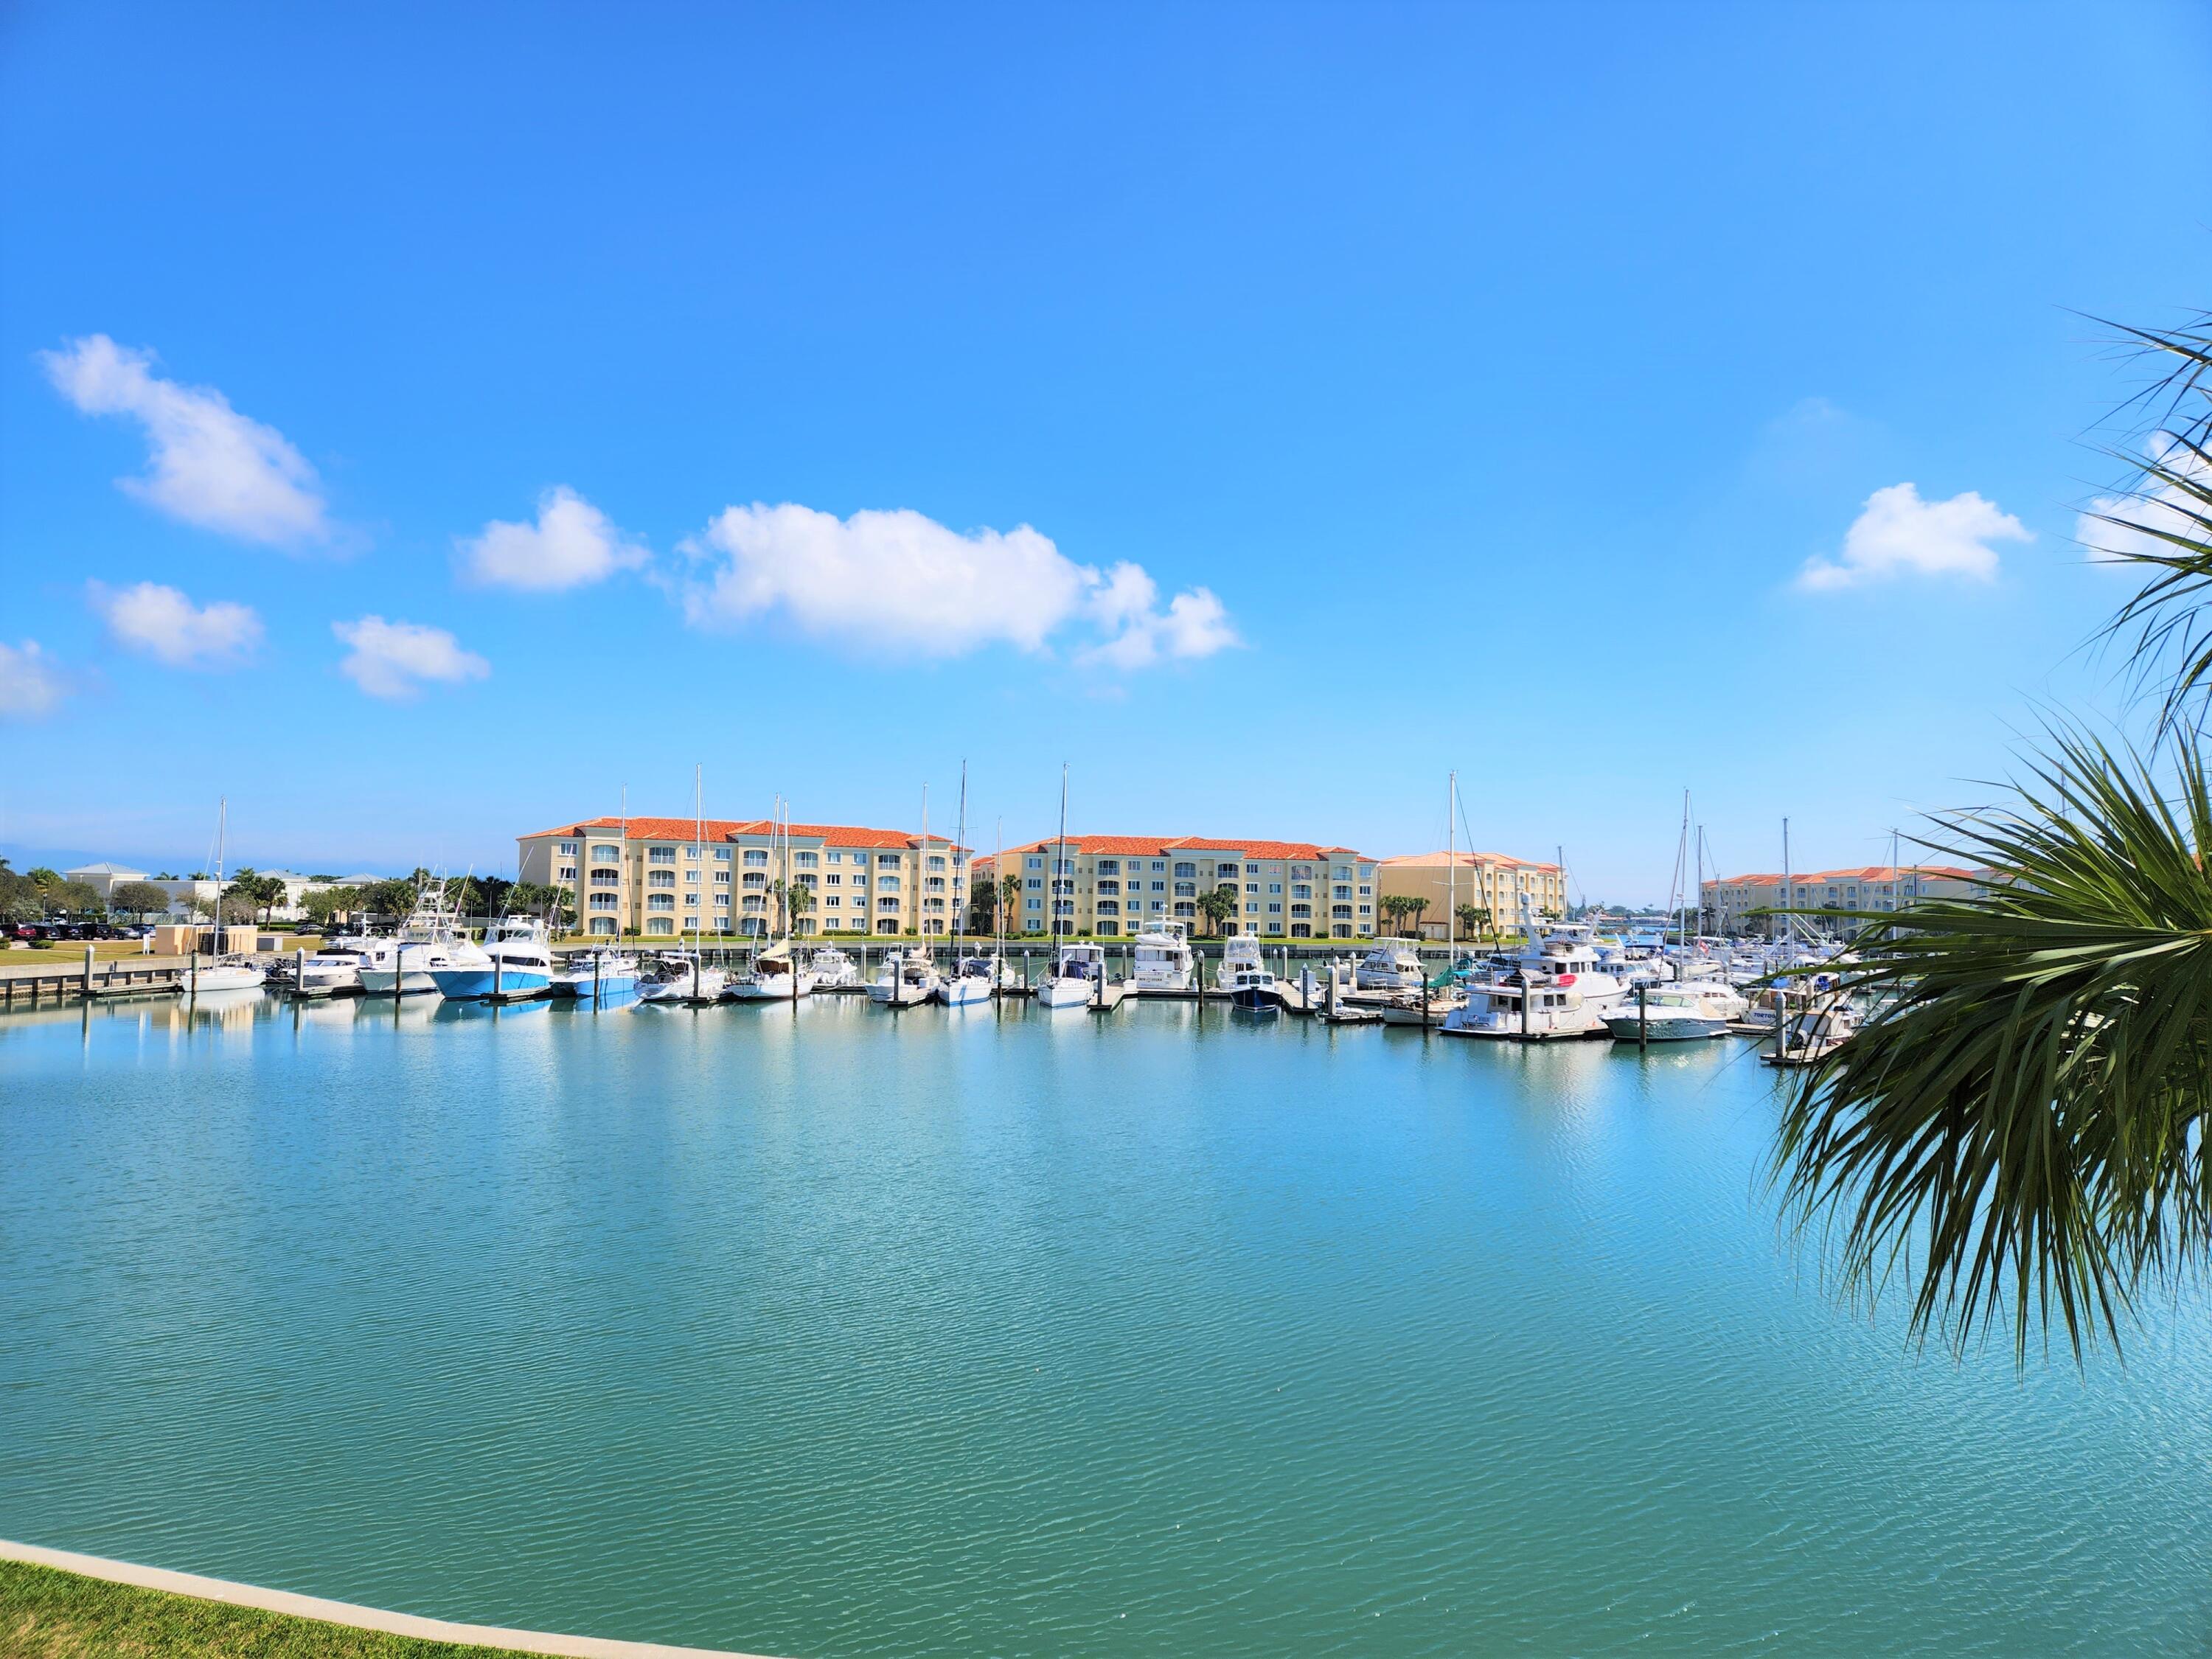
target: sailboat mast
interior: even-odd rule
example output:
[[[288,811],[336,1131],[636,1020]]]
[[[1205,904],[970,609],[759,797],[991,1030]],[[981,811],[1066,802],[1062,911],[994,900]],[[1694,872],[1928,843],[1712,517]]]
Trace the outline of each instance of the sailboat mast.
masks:
[[[694,879],[699,879],[703,854],[703,821],[702,763],[695,763],[695,817]],[[695,955],[702,943],[699,911],[694,910],[694,936]],[[693,894],[695,905],[698,901],[698,895]]]
[[[957,969],[960,941],[963,933],[964,908],[958,885],[962,872],[960,854],[965,835],[965,811],[967,763],[964,757],[962,763],[958,811],[955,841],[951,850],[950,866],[953,878],[948,888],[953,907],[952,936],[954,944],[954,969]]]
[[[1447,930],[1447,966],[1449,970],[1454,961],[1455,944],[1456,805],[1456,769],[1449,773],[1448,800]]]
[[[928,788],[926,782],[922,788],[921,838],[921,848],[916,873],[916,889],[917,915],[921,933],[927,934],[926,907],[927,860],[928,857],[927,798]]]
[[[1065,866],[1066,839],[1067,763],[1064,762],[1060,811],[1059,833],[1054,871],[1048,886],[1050,902],[1050,934],[1056,941],[1060,932],[1058,918],[1058,887],[1060,870]]]

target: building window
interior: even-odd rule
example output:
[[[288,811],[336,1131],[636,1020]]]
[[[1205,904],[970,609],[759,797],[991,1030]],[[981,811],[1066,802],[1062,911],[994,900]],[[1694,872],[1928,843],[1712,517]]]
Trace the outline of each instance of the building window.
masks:
[[[613,846],[605,844],[592,846],[590,855],[592,864],[618,864],[621,856],[619,849]]]
[[[1033,870],[1041,870],[1043,866],[1043,859],[1033,856],[1027,859],[1026,863],[1026,868]]]
[[[611,869],[593,869],[589,875],[591,883],[594,889],[604,887],[611,888],[618,886],[620,882],[620,872]]]
[[[896,889],[900,884],[900,878],[895,875],[879,875],[877,879],[877,885],[879,890],[887,890]]]
[[[1293,921],[1289,927],[1289,937],[1301,939],[1312,937],[1311,927],[1309,923]]]
[[[618,908],[618,896],[613,892],[594,891],[589,896],[589,907],[595,910],[603,909],[611,910]]]
[[[714,873],[714,880],[716,884],[727,887],[731,881],[731,873],[726,871],[719,871]]]
[[[830,850],[825,855],[828,862],[831,864],[839,864],[844,861],[844,854],[838,850]]]
[[[1240,866],[1234,863],[1223,863],[1217,866],[1217,878],[1234,878],[1240,874]]]
[[[611,917],[595,917],[590,921],[589,931],[592,934],[611,936],[617,933],[617,923]]]
[[[743,875],[743,884],[749,889],[757,889],[764,887],[767,878],[764,872],[751,871],[745,871]]]
[[[1109,899],[1100,899],[1097,905],[1097,911],[1101,915],[1116,915],[1120,913],[1118,901]]]
[[[1097,890],[1102,896],[1120,894],[1120,885],[1118,880],[1108,879],[1100,879],[1097,884]]]
[[[1280,901],[1270,901],[1267,905],[1267,910],[1273,914],[1279,914],[1283,908]]]
[[[1101,876],[1119,876],[1119,860],[1112,859],[1103,859],[1097,861],[1096,866],[1097,873]]]
[[[672,893],[663,893],[656,892],[648,896],[648,908],[654,911],[669,911],[674,909],[674,896]]]
[[[1176,878],[1194,878],[1196,873],[1196,865],[1192,862],[1179,862],[1175,866],[1174,873]]]
[[[1352,915],[1352,907],[1348,904],[1336,904],[1332,907],[1331,914],[1333,919],[1349,921]]]
[[[579,843],[573,842],[563,842],[557,844],[557,852],[559,855],[566,857],[575,857],[579,849]]]
[[[675,876],[672,870],[657,870],[650,872],[648,878],[651,885],[656,888],[672,888],[675,884]]]
[[[675,852],[673,847],[656,846],[648,849],[647,858],[649,862],[655,865],[672,865],[675,861]]]
[[[1293,918],[1310,918],[1312,913],[1310,904],[1292,902],[1290,913]]]
[[[816,853],[809,851],[801,851],[794,854],[794,862],[799,868],[810,869],[818,867],[819,859]]]
[[[768,862],[769,858],[765,849],[748,848],[744,853],[744,863],[749,866],[764,866]]]
[[[1313,896],[1310,885],[1304,884],[1293,884],[1291,890],[1291,897],[1300,899],[1309,899]]]
[[[928,859],[928,869],[932,871],[943,871],[946,866],[946,860],[945,855],[931,854]]]
[[[1173,914],[1178,917],[1190,918],[1195,916],[1195,907],[1194,902],[1179,901],[1175,904]]]
[[[650,934],[665,936],[673,933],[674,925],[672,916],[654,916],[647,919],[647,932]]]
[[[879,919],[878,926],[878,933],[886,934],[896,933],[899,928],[896,917],[885,916]]]
[[[577,866],[565,866],[559,868],[558,878],[561,881],[572,882],[576,879],[578,873]]]
[[[1249,894],[1257,895],[1261,890],[1259,884],[1255,882],[1245,884],[1244,891]]]

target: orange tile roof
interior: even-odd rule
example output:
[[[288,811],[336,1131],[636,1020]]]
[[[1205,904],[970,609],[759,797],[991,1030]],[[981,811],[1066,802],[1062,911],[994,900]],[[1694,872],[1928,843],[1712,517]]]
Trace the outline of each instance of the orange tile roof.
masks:
[[[1793,884],[1808,884],[1833,882],[1893,882],[1900,872],[1898,866],[1862,866],[1791,873],[1790,878]],[[1975,879],[1974,872],[1956,866],[1927,864],[1902,867],[1903,873],[1960,880]],[[1779,872],[1761,872],[1715,878],[1719,885],[1779,885],[1784,878]]]
[[[1555,863],[1527,860],[1498,853],[1468,851],[1454,854],[1441,850],[1426,854],[1395,856],[1381,860],[1384,867],[1417,867],[1445,866],[1455,861],[1462,866],[1498,865],[1555,873],[1559,867]]]
[[[627,838],[631,841],[690,842],[697,833],[706,841],[717,842],[747,836],[767,836],[780,827],[772,820],[705,820],[702,827],[696,819],[633,816],[627,820]],[[804,839],[817,839],[829,847],[915,849],[920,847],[921,836],[902,831],[792,822],[787,827],[793,836]],[[626,821],[617,817],[608,816],[566,824],[520,837],[525,839],[579,836],[590,830],[623,830]],[[951,845],[951,837],[932,835],[932,848]]]
[[[1270,840],[1242,841],[1188,836],[1170,838],[1122,836],[1082,836],[1072,834],[1066,838],[1070,853],[1113,857],[1160,856],[1179,852],[1237,853],[1249,858],[1280,860],[1319,860],[1339,854],[1364,859],[1367,856],[1346,847]],[[1050,836],[1003,850],[1008,854],[1033,853],[1059,846],[1059,837]]]

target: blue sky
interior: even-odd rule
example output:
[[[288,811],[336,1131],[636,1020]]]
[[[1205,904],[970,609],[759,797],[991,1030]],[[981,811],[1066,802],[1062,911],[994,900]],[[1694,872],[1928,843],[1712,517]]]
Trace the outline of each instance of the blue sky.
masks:
[[[0,21],[0,851],[197,863],[228,794],[235,859],[314,869],[511,863],[514,832],[599,811],[687,811],[696,761],[711,813],[866,823],[950,826],[964,757],[972,841],[1048,833],[1066,757],[1079,829],[1339,839],[1383,854],[1440,846],[1450,767],[1479,842],[1532,855],[1564,842],[1579,888],[1613,898],[1664,896],[1685,786],[1723,865],[1771,868],[1787,813],[1799,866],[1874,860],[1917,810],[1977,799],[2039,704],[2110,702],[2106,672],[2076,650],[2123,591],[2075,544],[2075,514],[2120,472],[2094,447],[2137,374],[2080,314],[2160,323],[2212,300],[2212,14],[2186,6],[881,8],[129,8],[27,3]]]

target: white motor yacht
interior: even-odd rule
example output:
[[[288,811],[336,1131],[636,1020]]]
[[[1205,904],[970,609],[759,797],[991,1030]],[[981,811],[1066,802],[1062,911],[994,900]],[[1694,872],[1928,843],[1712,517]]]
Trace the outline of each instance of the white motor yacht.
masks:
[[[1749,1008],[1747,1001],[1723,980],[1685,980],[1644,988],[1640,1003],[1633,992],[1604,1016],[1607,1028],[1616,1042],[1680,1042],[1727,1036],[1732,1021],[1741,1018]]]
[[[817,946],[808,956],[806,971],[814,977],[817,989],[846,988],[860,982],[859,970],[852,957],[845,951],[835,946]]]
[[[1194,984],[1194,959],[1188,940],[1188,924],[1183,921],[1156,920],[1133,938],[1133,963],[1129,986],[1137,995],[1188,994]]]
[[[553,975],[550,989],[554,996],[589,1000],[596,994],[603,1000],[611,997],[627,997],[637,990],[641,970],[635,956],[610,949],[599,948],[570,955]]]
[[[811,995],[818,982],[811,969],[798,966],[790,939],[765,947],[755,958],[750,971],[731,979],[726,994],[733,1001],[789,1001]]]
[[[362,989],[361,970],[366,956],[379,941],[364,937],[342,938],[326,941],[319,951],[304,959],[299,966],[296,990],[301,995],[321,996]]]
[[[895,1008],[916,1006],[934,1000],[941,979],[927,951],[893,951],[884,957],[882,971],[868,987],[871,1002]]]
[[[447,963],[429,971],[441,996],[459,1000],[529,996],[544,994],[550,988],[555,969],[544,922],[535,917],[507,917],[496,923],[482,945],[457,945],[448,953]]]
[[[655,978],[640,984],[640,1004],[681,1006],[712,1003],[720,1000],[727,986],[728,975],[724,969],[705,964],[694,951],[665,952],[659,957]]]
[[[410,994],[436,992],[435,970],[452,966],[451,951],[459,940],[454,917],[446,908],[444,880],[433,878],[418,890],[416,905],[395,937],[373,939],[361,955],[359,975],[360,988],[369,995]]]
[[[1067,943],[1059,947],[1051,974],[1035,989],[1035,999],[1043,1006],[1054,1009],[1107,1004],[1109,993],[1115,1000],[1121,994],[1121,988],[1109,988],[1104,947],[1095,944]]]
[[[1857,1030],[1857,1018],[1850,1004],[1840,994],[1830,994],[1812,1008],[1794,1016],[1776,1040],[1772,1051],[1761,1057],[1766,1064],[1787,1068],[1814,1066],[1843,1046]]]
[[[1379,940],[1355,969],[1355,988],[1363,991],[1378,990],[1391,991],[1419,989],[1425,983],[1425,975],[1419,957],[1410,942],[1401,940]]]

